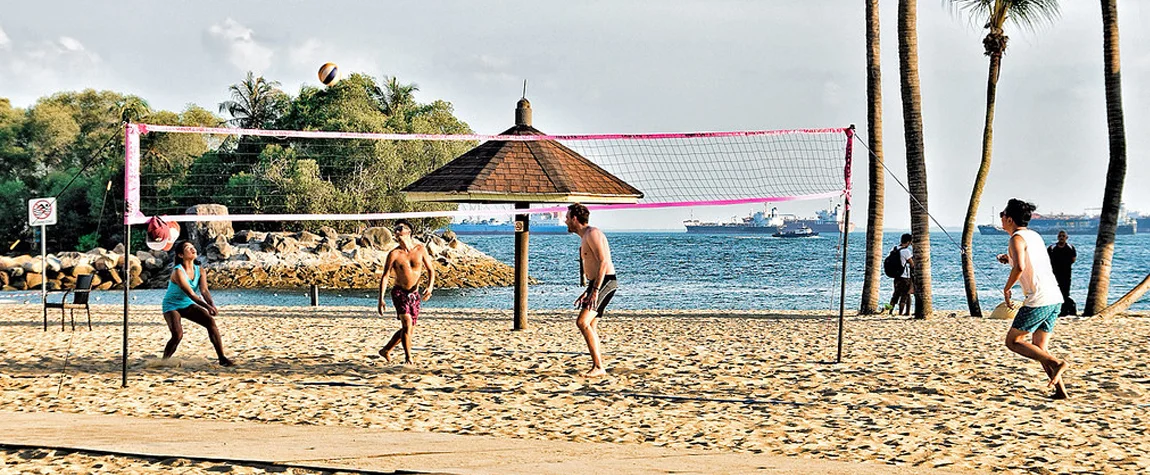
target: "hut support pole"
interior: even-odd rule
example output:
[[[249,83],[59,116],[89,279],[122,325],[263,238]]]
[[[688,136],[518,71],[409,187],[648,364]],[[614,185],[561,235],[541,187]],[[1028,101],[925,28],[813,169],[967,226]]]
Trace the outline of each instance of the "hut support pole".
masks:
[[[515,219],[515,258],[514,279],[515,283],[514,296],[514,319],[513,330],[526,330],[527,322],[528,294],[528,254],[529,232],[529,214],[516,214]],[[528,203],[515,203],[515,209],[528,209]]]

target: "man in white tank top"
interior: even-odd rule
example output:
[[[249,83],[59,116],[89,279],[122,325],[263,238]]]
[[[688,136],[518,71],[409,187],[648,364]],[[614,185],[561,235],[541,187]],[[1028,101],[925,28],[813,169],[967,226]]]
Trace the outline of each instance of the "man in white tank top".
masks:
[[[1039,362],[1050,379],[1048,385],[1055,388],[1054,399],[1064,399],[1068,397],[1061,379],[1069,364],[1066,360],[1058,360],[1046,350],[1063,301],[1062,296],[1052,269],[1044,241],[1039,234],[1026,228],[1036,207],[1032,204],[1016,199],[1010,199],[1007,206],[1000,214],[1003,229],[1011,235],[1007,254],[998,255],[999,262],[1011,264],[1011,271],[1003,290],[1004,298],[1008,306],[1012,306],[1012,288],[1017,283],[1021,284],[1025,297],[1022,308],[1018,312],[1006,337],[1006,345],[1011,351]],[[1027,343],[1026,336],[1033,334],[1031,341]]]

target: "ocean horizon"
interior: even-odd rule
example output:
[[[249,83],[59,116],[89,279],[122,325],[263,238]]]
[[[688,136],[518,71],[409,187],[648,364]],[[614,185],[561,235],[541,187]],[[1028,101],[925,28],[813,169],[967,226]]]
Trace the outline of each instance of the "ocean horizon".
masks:
[[[838,234],[799,239],[781,239],[763,235],[708,235],[679,232],[627,232],[606,230],[621,287],[608,310],[838,310],[842,255]],[[533,310],[570,309],[583,288],[579,281],[577,256],[578,240],[574,235],[532,235],[529,246],[529,274],[539,282],[529,288],[529,307]],[[939,231],[931,235],[934,309],[964,311],[967,307],[962,282],[958,246]],[[1150,258],[1150,234],[1117,236],[1109,296],[1112,303],[1144,278]],[[1006,236],[974,236],[976,275],[982,308],[987,312],[1002,301],[1000,290],[1010,269],[994,259],[1006,249]],[[437,289],[426,308],[512,309],[514,289],[507,287],[459,289]],[[220,305],[261,305],[306,306],[310,304],[306,288],[292,289],[213,289],[213,296]],[[860,301],[864,268],[865,232],[856,231],[849,234],[846,309],[857,310]],[[1093,239],[1070,238],[1078,250],[1070,294],[1080,307],[1084,304],[1093,254]],[[321,289],[320,306],[376,306],[375,289]],[[503,262],[513,265],[514,239],[512,235],[459,237],[466,243]],[[164,289],[137,289],[130,292],[134,304],[160,304]],[[20,303],[40,300],[35,291],[0,292],[0,302]],[[93,293],[93,303],[122,303],[123,291],[106,291]],[[888,301],[894,285],[891,279],[882,277],[881,300]],[[899,234],[884,232],[884,252],[896,244]],[[1130,306],[1130,310],[1150,310],[1150,296]]]

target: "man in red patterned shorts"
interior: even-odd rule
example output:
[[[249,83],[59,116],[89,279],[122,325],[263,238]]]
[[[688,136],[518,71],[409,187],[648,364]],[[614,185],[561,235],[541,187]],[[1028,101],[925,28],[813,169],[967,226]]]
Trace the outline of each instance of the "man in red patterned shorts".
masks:
[[[395,274],[395,284],[390,293],[401,327],[379,353],[387,362],[391,362],[389,352],[402,341],[405,357],[404,365],[414,364],[411,357],[411,340],[421,307],[421,302],[430,299],[435,281],[435,269],[424,246],[415,242],[412,237],[412,225],[403,219],[396,221],[394,232],[399,245],[387,255],[384,275],[381,277],[378,302],[378,313],[383,317],[386,306],[384,295],[391,273]],[[421,294],[418,288],[420,277],[426,268],[429,278],[428,286]]]

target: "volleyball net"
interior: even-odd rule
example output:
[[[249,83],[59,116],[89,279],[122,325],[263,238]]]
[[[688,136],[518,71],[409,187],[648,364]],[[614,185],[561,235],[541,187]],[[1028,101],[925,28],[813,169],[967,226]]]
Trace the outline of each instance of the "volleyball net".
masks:
[[[516,210],[505,207],[473,207],[459,211],[454,203],[410,202],[401,189],[477,146],[490,141],[554,142],[576,153],[644,193],[637,203],[589,205],[591,209],[632,209],[743,204],[848,197],[851,190],[850,166],[853,128],[642,134],[544,135],[440,135],[239,129],[127,124],[125,131],[125,224],[142,224],[155,215],[171,221],[351,221],[551,213],[565,211],[565,205]],[[209,203],[226,205],[229,215],[186,215],[188,207]]]

